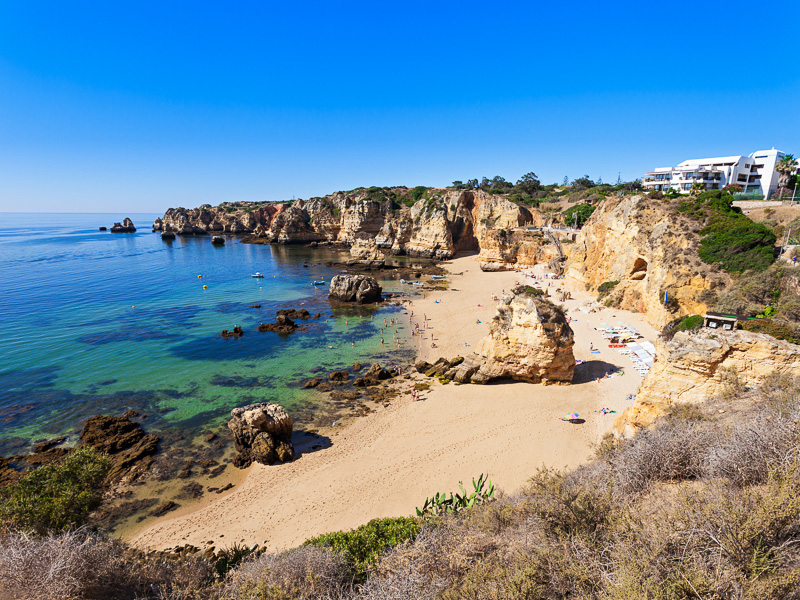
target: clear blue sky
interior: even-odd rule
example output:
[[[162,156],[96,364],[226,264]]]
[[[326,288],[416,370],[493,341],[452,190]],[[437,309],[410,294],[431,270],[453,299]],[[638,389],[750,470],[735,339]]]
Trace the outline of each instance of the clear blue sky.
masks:
[[[0,211],[139,212],[233,200],[272,200],[319,195],[362,185],[445,185],[456,179],[500,175],[512,181],[533,170],[546,184],[587,174],[608,181],[637,178],[643,171],[693,157],[746,153],[771,146],[800,155],[800,2],[554,2],[482,3],[458,2],[51,2],[0,0]]]

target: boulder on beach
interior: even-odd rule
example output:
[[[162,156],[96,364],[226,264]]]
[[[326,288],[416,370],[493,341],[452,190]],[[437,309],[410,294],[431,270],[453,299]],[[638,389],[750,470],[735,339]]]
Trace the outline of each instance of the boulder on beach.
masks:
[[[266,401],[233,409],[228,426],[234,437],[235,448],[237,453],[232,464],[240,468],[246,468],[253,462],[269,465],[279,462],[290,462],[295,456],[291,438],[293,423],[291,416],[280,406]]]
[[[126,217],[121,224],[117,222],[111,227],[110,231],[114,233],[131,233],[137,231],[131,219]]]
[[[375,278],[357,274],[341,274],[333,277],[331,281],[329,292],[329,298],[343,302],[363,304],[381,301],[382,289]]]

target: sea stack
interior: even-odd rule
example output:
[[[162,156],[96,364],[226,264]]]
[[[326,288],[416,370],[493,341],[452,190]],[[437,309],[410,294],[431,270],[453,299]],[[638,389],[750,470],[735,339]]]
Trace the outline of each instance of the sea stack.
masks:
[[[498,305],[497,314],[489,325],[490,333],[476,347],[475,352],[466,357],[453,374],[456,381],[464,383],[486,383],[493,380],[504,379],[546,384],[571,384],[575,366],[573,333],[561,309],[542,297],[522,294],[507,298]]]
[[[114,233],[132,233],[136,231],[136,229],[131,219],[126,217],[121,224],[117,222],[111,227],[110,231]]]
[[[363,304],[381,301],[382,289],[375,278],[362,275],[341,274],[337,275],[332,278],[329,290],[329,298],[343,302]]]

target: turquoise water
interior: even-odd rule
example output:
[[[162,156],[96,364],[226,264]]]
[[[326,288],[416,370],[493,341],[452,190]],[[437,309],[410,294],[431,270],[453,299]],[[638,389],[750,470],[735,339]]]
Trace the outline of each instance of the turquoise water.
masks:
[[[64,434],[75,435],[83,419],[95,414],[120,414],[129,408],[148,414],[148,429],[194,432],[222,423],[232,407],[264,399],[282,404],[301,422],[313,416],[322,395],[300,387],[307,378],[358,362],[400,364],[412,358],[412,346],[403,334],[401,348],[380,342],[383,318],[398,315],[400,308],[387,306],[372,310],[332,309],[327,299],[327,286],[313,287],[312,280],[329,279],[337,272],[323,263],[342,257],[327,250],[298,247],[249,245],[229,237],[224,247],[212,247],[209,237],[181,238],[168,244],[149,231],[155,214],[129,214],[139,229],[135,234],[114,234],[97,230],[122,219],[118,214],[7,214],[0,214],[0,321],[3,338],[0,359],[0,455],[26,450],[32,441]],[[304,322],[309,328],[286,337],[256,331],[258,323],[274,321],[276,309],[292,307],[323,313],[322,319]],[[240,324],[246,333],[239,339],[222,339],[220,332]],[[249,277],[257,270],[265,275],[264,280]]]

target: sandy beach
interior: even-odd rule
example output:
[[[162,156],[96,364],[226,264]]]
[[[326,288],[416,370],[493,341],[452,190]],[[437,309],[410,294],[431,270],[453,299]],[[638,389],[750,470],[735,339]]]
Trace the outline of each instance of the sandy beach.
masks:
[[[623,321],[637,328],[647,340],[655,341],[655,332],[641,315],[613,309],[588,312],[590,297],[583,291],[571,290],[574,299],[563,302],[575,334],[575,358],[586,362],[576,367],[575,383],[570,386],[546,386],[509,382],[486,385],[444,385],[418,375],[403,383],[405,392],[388,406],[349,423],[319,432],[329,438],[329,448],[302,454],[292,463],[268,467],[254,464],[244,482],[225,497],[190,513],[175,512],[131,539],[139,547],[164,548],[185,544],[222,547],[235,543],[264,544],[273,549],[289,548],[323,532],[354,528],[376,517],[409,515],[433,493],[457,490],[458,483],[487,472],[499,489],[514,493],[542,465],[571,469],[589,458],[593,446],[611,426],[616,415],[594,412],[605,406],[619,413],[631,403],[626,397],[635,393],[642,379],[628,359],[606,345],[596,327]],[[420,358],[427,360],[466,354],[487,332],[487,324],[496,312],[492,296],[513,289],[515,282],[532,281],[518,272],[481,272],[474,256],[458,258],[445,265],[451,274],[449,290],[432,292],[409,305],[407,318],[420,322],[427,317],[428,326],[416,340]],[[418,403],[411,399],[410,385],[423,379],[433,384]],[[586,421],[578,426],[559,420],[565,413],[578,412]],[[625,372],[596,382],[614,365]],[[553,281],[551,288],[564,287],[564,281]],[[542,276],[543,268],[524,270]],[[590,343],[601,352],[590,353]]]

